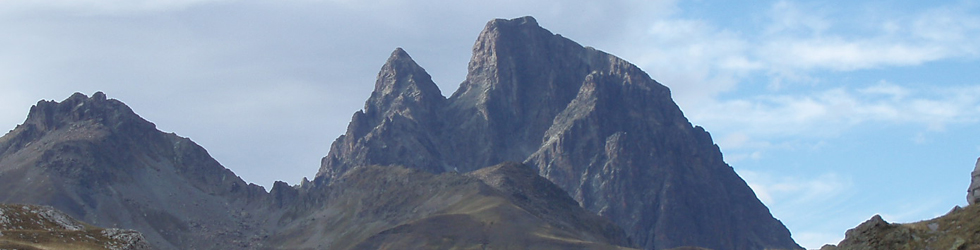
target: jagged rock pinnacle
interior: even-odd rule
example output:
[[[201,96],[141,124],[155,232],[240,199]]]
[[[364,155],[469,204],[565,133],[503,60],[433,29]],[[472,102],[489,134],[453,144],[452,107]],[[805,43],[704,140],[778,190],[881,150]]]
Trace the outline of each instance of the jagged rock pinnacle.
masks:
[[[971,173],[971,183],[968,189],[968,193],[967,198],[969,205],[972,205],[980,201],[980,158],[978,158],[974,169]]]
[[[371,98],[366,102],[364,111],[369,116],[377,118],[391,116],[385,112],[401,112],[405,115],[414,116],[409,111],[423,112],[430,110],[438,105],[445,99],[435,83],[431,80],[431,76],[421,67],[401,48],[397,48],[393,52],[379,73]]]
[[[339,177],[347,171],[356,167],[377,164],[382,165],[399,164],[414,168],[426,169],[431,172],[445,172],[448,167],[434,159],[440,158],[433,155],[437,146],[434,131],[441,129],[440,112],[445,105],[446,99],[432,80],[430,75],[421,67],[401,48],[396,48],[380,71],[374,89],[363,110],[355,113],[346,133],[332,144],[330,153],[321,160],[321,166],[314,183],[322,184]],[[380,146],[377,141],[360,140],[365,137],[374,137],[395,139]],[[416,155],[419,161],[404,161],[405,155]]]

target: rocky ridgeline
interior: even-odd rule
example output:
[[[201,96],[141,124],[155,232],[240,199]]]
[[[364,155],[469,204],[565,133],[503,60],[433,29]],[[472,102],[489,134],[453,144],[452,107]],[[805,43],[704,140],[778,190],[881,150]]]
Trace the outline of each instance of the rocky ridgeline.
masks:
[[[327,185],[315,186],[309,183],[293,186],[278,181],[269,193],[254,184],[247,184],[209,156],[205,150],[187,139],[159,131],[120,102],[97,92],[91,97],[77,93],[62,101],[41,101],[33,108],[26,122],[0,138],[0,203],[44,204],[65,212],[68,216],[50,209],[34,209],[38,217],[50,221],[42,230],[57,230],[53,233],[21,232],[41,220],[22,220],[21,210],[0,209],[0,233],[19,240],[1,243],[12,248],[33,248],[50,241],[61,245],[50,248],[111,249],[130,246],[117,242],[144,242],[137,246],[151,245],[156,249],[410,249],[425,247],[449,248],[542,249],[625,249],[632,245],[623,230],[607,220],[583,209],[558,187],[519,163],[489,168],[479,176],[450,173],[437,174],[394,166],[362,166],[347,172]],[[69,219],[69,215],[98,226],[128,228],[91,231],[85,224]],[[483,178],[498,180],[522,180],[485,183]]]
[[[32,108],[25,122],[0,138],[0,203],[36,204],[49,205],[73,217],[97,226],[139,230],[154,247],[162,249],[205,248],[225,248],[229,246],[248,246],[249,235],[261,235],[260,223],[243,215],[246,210],[255,213],[262,211],[256,205],[267,203],[267,194],[262,187],[248,184],[209,156],[206,150],[188,139],[157,130],[154,124],[143,119],[120,101],[108,98],[99,91],[90,97],[77,93],[62,101],[40,101]]]
[[[836,245],[825,245],[820,250],[860,250],[893,249],[980,250],[980,206],[973,204],[980,200],[980,179],[980,159],[979,157],[971,175],[972,181],[968,190],[967,200],[969,204],[966,208],[956,206],[948,214],[935,218],[913,223],[889,223],[882,219],[880,215],[876,215],[854,228],[847,231],[845,235],[845,239]]]

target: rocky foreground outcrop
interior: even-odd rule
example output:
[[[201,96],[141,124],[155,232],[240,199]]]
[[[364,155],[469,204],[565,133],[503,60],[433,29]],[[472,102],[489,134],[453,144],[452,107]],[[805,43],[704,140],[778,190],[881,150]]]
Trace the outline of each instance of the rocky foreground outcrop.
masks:
[[[913,223],[904,224],[887,222],[877,215],[856,227],[847,231],[845,239],[836,245],[826,245],[820,250],[867,250],[902,249],[973,250],[980,249],[980,210],[980,206],[971,205],[965,208],[956,208],[946,215],[932,219]]]
[[[336,140],[322,163],[314,183],[321,186],[330,183],[357,166],[396,164],[433,173],[477,171],[483,167],[509,161],[525,163],[569,194],[579,205],[612,221],[624,229],[635,243],[646,249],[667,249],[686,245],[719,249],[800,249],[782,223],[774,218],[746,184],[723,159],[721,153],[705,130],[690,123],[672,100],[669,89],[657,82],[633,64],[601,51],[583,46],[540,27],[534,18],[523,17],[509,20],[497,19],[488,23],[475,42],[466,80],[449,98],[444,97],[429,75],[402,49],[395,50],[380,72],[373,92],[362,110],[355,113],[346,133]]]
[[[820,250],[865,250],[888,249],[912,249],[961,250],[965,249],[976,250],[980,249],[980,206],[974,204],[977,196],[978,174],[980,170],[980,158],[977,163],[972,174],[972,182],[969,189],[967,199],[970,204],[964,208],[956,206],[948,214],[935,218],[913,223],[888,223],[877,215],[846,232],[845,239],[836,245],[826,245]]]
[[[145,250],[152,249],[140,233],[135,231],[113,228],[100,228],[78,221],[63,213],[49,206],[6,204],[0,204],[0,249],[65,249],[94,250],[98,249],[117,250]]]
[[[980,158],[978,158],[975,167],[971,173],[971,183],[968,189],[967,200],[969,205],[972,205],[980,201]]]

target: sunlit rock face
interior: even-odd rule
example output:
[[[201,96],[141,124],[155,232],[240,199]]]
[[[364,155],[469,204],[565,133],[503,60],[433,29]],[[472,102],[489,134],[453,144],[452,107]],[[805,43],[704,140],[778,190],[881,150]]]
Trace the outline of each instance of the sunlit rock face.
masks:
[[[328,155],[323,158],[315,183],[326,185],[357,166],[397,164],[430,172],[469,172],[507,161],[523,162],[568,193],[580,206],[609,219],[625,230],[633,242],[646,249],[665,249],[684,246],[693,246],[717,249],[799,249],[786,228],[774,218],[746,184],[724,161],[718,148],[704,129],[691,124],[672,100],[669,90],[631,63],[601,51],[583,46],[543,28],[531,16],[507,20],[489,21],[475,43],[467,77],[449,98],[443,97],[427,73],[400,49],[394,52],[379,74],[375,89],[363,110],[355,113],[346,133],[334,142]]]
[[[971,183],[968,189],[967,201],[970,206],[980,201],[980,158],[978,158],[974,169],[971,174]]]

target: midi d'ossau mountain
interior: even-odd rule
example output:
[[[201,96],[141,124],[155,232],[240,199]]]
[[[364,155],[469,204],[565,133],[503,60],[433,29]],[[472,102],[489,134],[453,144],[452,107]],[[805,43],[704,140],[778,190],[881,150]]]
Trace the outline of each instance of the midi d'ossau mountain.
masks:
[[[691,124],[672,100],[669,90],[632,64],[607,53],[578,44],[539,26],[532,17],[489,21],[475,43],[466,79],[452,95],[445,97],[426,71],[402,49],[396,49],[381,69],[375,87],[362,110],[355,112],[346,132],[334,141],[313,180],[293,185],[277,181],[270,190],[247,183],[209,156],[206,150],[189,139],[160,131],[120,101],[99,92],[89,96],[78,93],[60,102],[40,101],[30,110],[27,120],[0,138],[0,203],[48,205],[92,226],[138,230],[149,246],[159,249],[666,249],[689,247],[713,249],[800,249],[783,224],[773,217],[748,186],[723,159],[721,152],[704,129]]]

